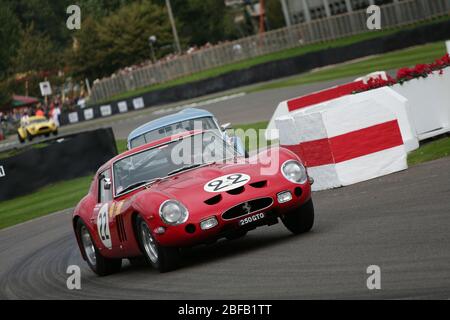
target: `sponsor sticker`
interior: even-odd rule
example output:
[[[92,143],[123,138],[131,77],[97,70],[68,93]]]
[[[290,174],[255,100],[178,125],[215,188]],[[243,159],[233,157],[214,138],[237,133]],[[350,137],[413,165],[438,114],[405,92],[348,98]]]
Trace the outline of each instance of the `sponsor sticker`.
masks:
[[[91,108],[84,110],[84,116],[85,120],[89,120],[93,119],[94,116],[93,109]]]
[[[70,123],[75,123],[79,122],[78,112],[77,114],[77,112],[71,112],[73,113],[69,113],[68,118]]]
[[[100,107],[100,110],[102,117],[109,116],[112,114],[111,105],[105,105]]]
[[[133,100],[133,105],[135,109],[140,109],[144,108],[144,101],[142,97],[138,98],[137,98]]]
[[[128,111],[128,106],[126,101],[122,101],[118,103],[118,108],[120,113],[124,113]]]

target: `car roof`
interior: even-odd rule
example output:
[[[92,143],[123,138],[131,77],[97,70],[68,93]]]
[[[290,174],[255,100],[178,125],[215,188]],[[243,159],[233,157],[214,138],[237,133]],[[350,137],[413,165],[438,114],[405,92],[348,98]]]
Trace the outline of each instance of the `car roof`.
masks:
[[[201,109],[191,108],[187,108],[177,113],[165,116],[151,121],[139,127],[131,132],[128,137],[128,142],[148,132],[153,131],[172,124],[187,120],[206,117],[213,117],[213,114],[205,110]]]
[[[137,154],[143,151],[159,145],[162,145],[169,142],[177,139],[192,136],[206,131],[200,130],[193,130],[191,131],[187,131],[183,132],[156,140],[126,151],[118,155],[111,159],[99,168],[97,174],[109,168],[115,162],[122,159],[134,154]]]

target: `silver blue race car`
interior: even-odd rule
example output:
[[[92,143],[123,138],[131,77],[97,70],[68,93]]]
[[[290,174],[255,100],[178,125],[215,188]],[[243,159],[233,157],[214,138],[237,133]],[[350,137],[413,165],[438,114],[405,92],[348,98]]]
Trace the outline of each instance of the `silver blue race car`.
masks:
[[[235,136],[231,136],[227,134],[227,129],[231,129],[231,124],[228,123],[220,126],[217,120],[212,113],[202,109],[188,108],[177,113],[169,115],[156,119],[145,124],[132,131],[129,135],[127,141],[128,149],[132,149],[153,141],[169,136],[186,131],[199,130],[209,130],[216,131],[230,144],[235,147],[236,151],[241,155],[247,156],[247,153],[241,139]]]

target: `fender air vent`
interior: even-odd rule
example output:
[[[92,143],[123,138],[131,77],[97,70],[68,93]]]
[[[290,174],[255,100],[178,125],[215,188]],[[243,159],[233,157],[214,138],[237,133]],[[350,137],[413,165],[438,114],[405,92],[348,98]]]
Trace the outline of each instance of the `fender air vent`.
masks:
[[[210,205],[214,205],[218,203],[222,200],[222,196],[220,194],[218,195],[217,195],[204,201],[205,204]]]

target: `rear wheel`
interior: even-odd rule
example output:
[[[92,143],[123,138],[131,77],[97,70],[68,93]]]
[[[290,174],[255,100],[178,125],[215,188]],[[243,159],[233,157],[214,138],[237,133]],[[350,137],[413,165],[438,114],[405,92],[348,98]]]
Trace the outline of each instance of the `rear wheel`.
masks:
[[[18,134],[18,138],[20,143],[25,143],[25,139],[22,138],[20,134]]]
[[[53,131],[53,135],[56,136],[58,135],[58,130],[54,130],[56,131]]]
[[[99,251],[96,247],[93,241],[90,233],[85,224],[80,220],[78,220],[77,225],[77,233],[80,240],[81,245],[84,255],[89,266],[94,272],[100,276],[104,276],[118,272],[121,268],[122,263],[122,259],[112,259],[106,258],[101,255]]]
[[[297,212],[292,212],[285,215],[282,219],[283,223],[288,230],[295,234],[299,234],[307,232],[311,230],[313,226],[314,222],[314,207],[312,199],[311,199],[299,208]]]
[[[178,248],[168,247],[164,247],[158,244],[154,238],[148,225],[142,217],[138,216],[136,219],[136,224],[137,238],[140,244],[141,250],[145,257],[148,263],[158,270],[162,273],[174,270],[174,269],[178,268],[180,260],[180,253]]]
[[[27,135],[28,140],[31,142],[33,140],[33,136],[29,133]]]

